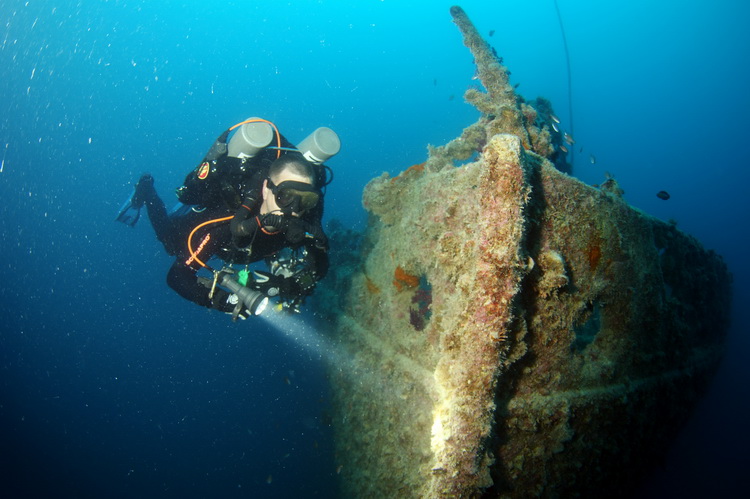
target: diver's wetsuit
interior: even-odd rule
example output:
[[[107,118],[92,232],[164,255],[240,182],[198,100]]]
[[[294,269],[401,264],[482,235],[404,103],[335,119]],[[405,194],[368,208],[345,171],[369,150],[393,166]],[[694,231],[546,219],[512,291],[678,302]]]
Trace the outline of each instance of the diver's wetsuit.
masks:
[[[152,181],[142,190],[142,197],[157,238],[164,246],[168,254],[176,257],[167,275],[167,284],[184,298],[204,307],[213,308],[226,312],[231,312],[235,305],[227,303],[228,292],[216,287],[213,299],[209,298],[210,288],[198,278],[197,271],[202,267],[191,254],[188,248],[188,238],[192,230],[202,223],[233,215],[226,209],[207,209],[201,212],[191,210],[186,213],[179,213],[168,215],[164,204],[156,192]],[[233,249],[232,237],[228,221],[209,224],[197,230],[191,239],[192,248],[198,258],[205,263],[220,251]],[[270,257],[289,245],[283,233],[271,234],[258,230],[251,244],[252,253],[243,252],[244,258],[241,263],[250,263]],[[310,245],[308,249],[311,258],[316,280],[323,278],[328,269],[328,259],[326,251]]]

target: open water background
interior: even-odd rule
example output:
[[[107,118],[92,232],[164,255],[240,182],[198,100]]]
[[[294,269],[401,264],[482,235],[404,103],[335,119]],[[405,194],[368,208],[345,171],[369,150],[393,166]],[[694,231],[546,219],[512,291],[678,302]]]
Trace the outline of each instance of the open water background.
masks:
[[[342,153],[329,162],[337,175],[327,194],[327,216],[361,231],[366,218],[359,199],[365,182],[384,171],[394,174],[426,158],[426,144],[443,145],[476,119],[478,113],[461,99],[475,72],[471,57],[449,15],[450,3],[439,1],[362,0],[228,1],[223,2],[116,0],[3,0],[0,4],[0,232],[2,239],[0,306],[0,493],[1,497],[330,497],[336,490],[336,466],[327,410],[330,404],[319,353],[306,350],[260,322],[231,324],[226,317],[189,305],[168,289],[163,279],[170,262],[144,221],[132,230],[112,220],[140,173],[153,172],[160,192],[167,199],[221,131],[248,116],[271,118],[292,141],[299,141],[319,125],[334,127],[343,141]],[[661,469],[644,487],[642,496],[734,495],[746,477],[750,388],[748,336],[748,154],[750,5],[739,0],[598,2],[559,0],[571,57],[574,117],[571,123],[562,39],[553,0],[507,1],[466,0],[460,4],[503,58],[521,95],[550,98],[564,128],[576,131],[576,175],[588,183],[600,183],[610,171],[625,190],[627,202],[661,219],[671,220],[725,257],[735,277],[734,316],[727,355],[712,387]],[[654,195],[664,189],[673,197],[665,203]]]

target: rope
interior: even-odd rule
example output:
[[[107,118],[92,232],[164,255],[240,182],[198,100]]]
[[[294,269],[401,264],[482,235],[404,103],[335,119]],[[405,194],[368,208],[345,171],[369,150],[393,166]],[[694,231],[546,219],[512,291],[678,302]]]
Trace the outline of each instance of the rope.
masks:
[[[559,23],[562,36],[563,45],[565,53],[567,72],[568,99],[570,126],[570,135],[575,137],[574,128],[572,97],[572,82],[570,60],[569,53],[565,31],[560,11],[557,0],[553,0]],[[573,167],[575,152],[575,148],[571,146],[571,171]]]

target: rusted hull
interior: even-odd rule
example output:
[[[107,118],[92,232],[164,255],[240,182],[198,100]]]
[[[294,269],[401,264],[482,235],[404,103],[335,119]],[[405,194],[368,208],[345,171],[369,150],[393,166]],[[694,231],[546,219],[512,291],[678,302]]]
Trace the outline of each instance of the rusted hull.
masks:
[[[629,207],[610,184],[610,190],[595,189],[554,169],[546,159],[525,150],[514,135],[497,135],[490,140],[478,161],[461,167],[431,171],[428,163],[394,178],[383,176],[370,182],[363,198],[373,216],[361,253],[339,269],[321,292],[332,327],[328,333],[349,361],[331,370],[336,407],[337,452],[345,497],[447,497],[565,495],[590,492],[625,493],[661,458],[721,359],[729,312],[730,278],[722,259],[674,227]]]

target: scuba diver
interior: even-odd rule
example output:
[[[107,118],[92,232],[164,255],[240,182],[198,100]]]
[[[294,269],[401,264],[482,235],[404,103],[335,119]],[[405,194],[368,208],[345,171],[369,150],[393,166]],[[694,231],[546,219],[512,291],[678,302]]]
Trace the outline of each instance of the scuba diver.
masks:
[[[330,181],[328,168],[322,163],[340,150],[340,141],[332,130],[320,127],[296,148],[280,134],[273,123],[257,118],[251,118],[225,131],[215,142],[200,164],[188,175],[176,194],[183,206],[169,214],[155,189],[153,176],[146,174],[139,179],[133,194],[120,211],[117,220],[133,227],[138,220],[141,207],[145,206],[158,240],[162,243],[167,253],[176,257],[167,275],[167,284],[181,296],[199,305],[232,314],[234,320],[261,313],[270,297],[279,297],[281,307],[296,312],[302,302],[328,270],[328,242],[321,226],[324,188]],[[247,265],[264,259],[270,268],[268,272],[255,270],[250,277]],[[213,269],[206,263],[213,255],[227,263],[221,270]],[[236,274],[231,264],[245,265],[245,269]],[[198,270],[209,269],[211,277],[198,276]],[[229,132],[239,127],[228,144]]]

